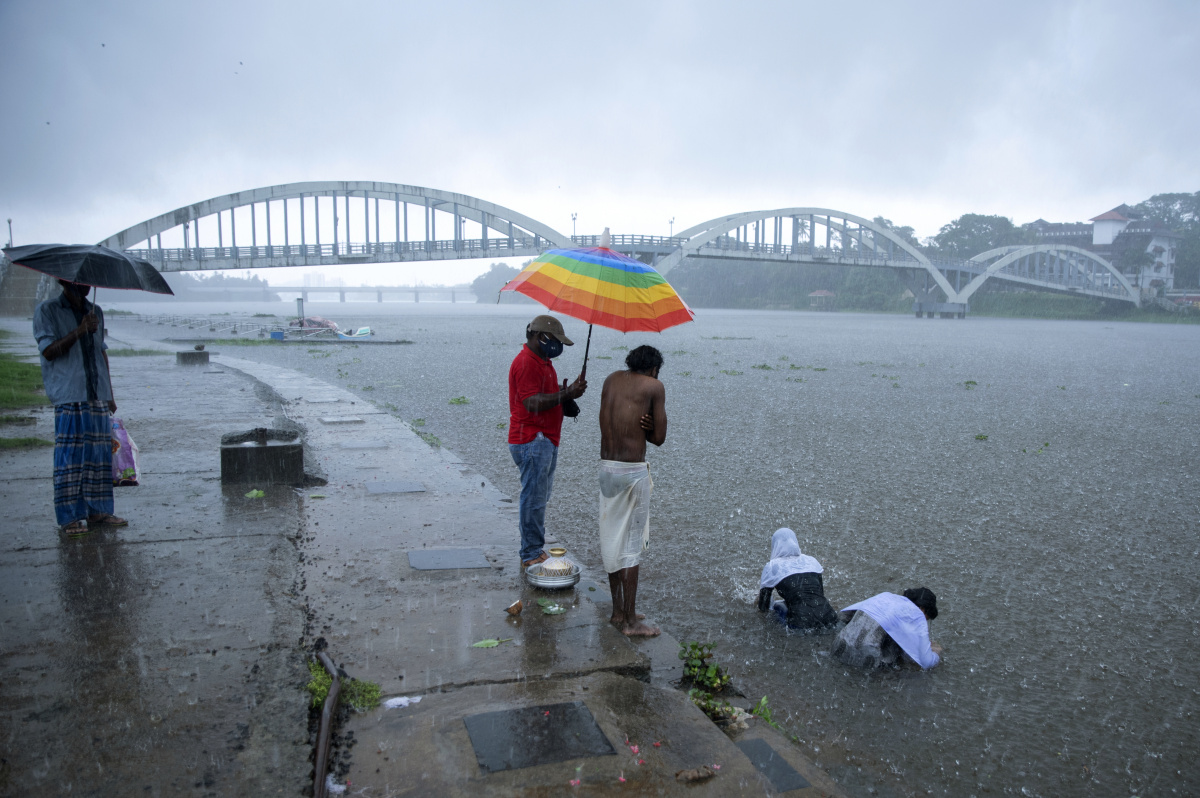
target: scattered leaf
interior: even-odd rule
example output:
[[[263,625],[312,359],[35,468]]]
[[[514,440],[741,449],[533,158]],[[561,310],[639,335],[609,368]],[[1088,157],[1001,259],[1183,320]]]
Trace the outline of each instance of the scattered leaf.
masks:
[[[511,641],[513,638],[508,638],[504,639],[485,639],[472,644],[472,647],[483,648],[493,648],[497,646],[501,643]]]
[[[245,498],[261,498],[265,497],[265,491],[258,489],[253,489],[245,494]]]

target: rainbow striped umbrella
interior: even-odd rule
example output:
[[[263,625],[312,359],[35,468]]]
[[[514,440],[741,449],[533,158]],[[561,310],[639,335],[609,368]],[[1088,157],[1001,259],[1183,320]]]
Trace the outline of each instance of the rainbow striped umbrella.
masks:
[[[501,291],[516,291],[531,297],[551,310],[585,322],[624,332],[645,331],[658,332],[693,320],[694,314],[665,279],[650,266],[605,247],[549,249],[530,263],[519,275],[504,286]],[[584,371],[588,354],[585,349]]]

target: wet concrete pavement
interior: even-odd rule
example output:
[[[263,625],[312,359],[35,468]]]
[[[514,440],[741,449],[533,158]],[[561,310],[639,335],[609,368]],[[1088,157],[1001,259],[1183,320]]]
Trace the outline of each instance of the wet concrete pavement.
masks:
[[[422,697],[414,706],[352,714],[342,730],[337,779],[358,795],[555,795],[575,791],[593,794],[777,794],[776,785],[670,681],[679,676],[674,640],[630,642],[608,624],[607,588],[586,577],[575,589],[549,594],[526,587],[516,566],[516,504],[450,451],[432,448],[399,419],[339,388],[296,372],[239,358],[232,351],[214,354],[211,367],[180,367],[171,356],[113,358],[114,384],[122,417],[142,450],[143,486],[117,490],[117,513],[131,519],[129,528],[101,531],[77,541],[61,537],[54,525],[49,449],[3,453],[0,500],[9,510],[11,533],[0,547],[0,671],[4,676],[1,794],[190,795],[303,794],[310,779],[306,650],[322,645],[349,676],[378,682],[385,696]],[[546,706],[548,728],[512,727],[511,747],[536,762],[527,742],[555,735],[561,707],[581,702],[614,751],[494,772],[481,767],[464,719],[494,711]],[[247,486],[222,488],[219,477],[219,436],[260,426],[297,426],[305,431],[308,487],[264,486],[265,498],[246,499]],[[836,787],[780,735],[756,720],[742,738],[760,737],[811,785],[787,795],[837,794]],[[421,571],[410,566],[409,551],[452,549],[451,558],[482,551],[485,567]],[[722,768],[707,782],[685,786],[675,772],[715,763]],[[139,348],[154,345],[142,340],[113,320],[112,337]],[[534,600],[548,595],[562,602],[565,614],[544,616]],[[52,440],[52,410],[36,413],[36,435]],[[528,605],[513,619],[503,609],[519,597]],[[471,647],[486,637],[507,640],[494,648]],[[23,336],[28,326],[11,320],[4,325]]]

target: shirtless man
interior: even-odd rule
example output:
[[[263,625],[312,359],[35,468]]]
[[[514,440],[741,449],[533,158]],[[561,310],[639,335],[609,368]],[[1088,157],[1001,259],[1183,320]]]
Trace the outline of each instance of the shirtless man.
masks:
[[[627,636],[656,636],[661,629],[644,624],[635,607],[640,554],[649,544],[649,500],[652,487],[648,465],[645,461],[646,441],[660,447],[666,438],[665,390],[658,378],[663,361],[661,352],[644,344],[630,352],[626,359],[628,370],[615,372],[605,380],[602,390],[600,412],[601,443],[600,486],[600,528],[601,550],[605,569],[608,573],[613,605],[611,622]]]

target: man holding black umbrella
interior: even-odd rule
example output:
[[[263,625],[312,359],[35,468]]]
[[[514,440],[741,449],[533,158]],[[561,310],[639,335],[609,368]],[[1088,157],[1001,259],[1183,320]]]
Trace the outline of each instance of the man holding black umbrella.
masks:
[[[33,332],[42,356],[40,361],[46,393],[55,410],[54,499],[57,521],[67,535],[79,534],[100,526],[125,526],[129,522],[114,515],[111,461],[112,426],[110,414],[116,410],[111,385],[101,309],[86,299],[90,289],[88,285],[59,280],[63,294],[38,305],[34,313]]]

